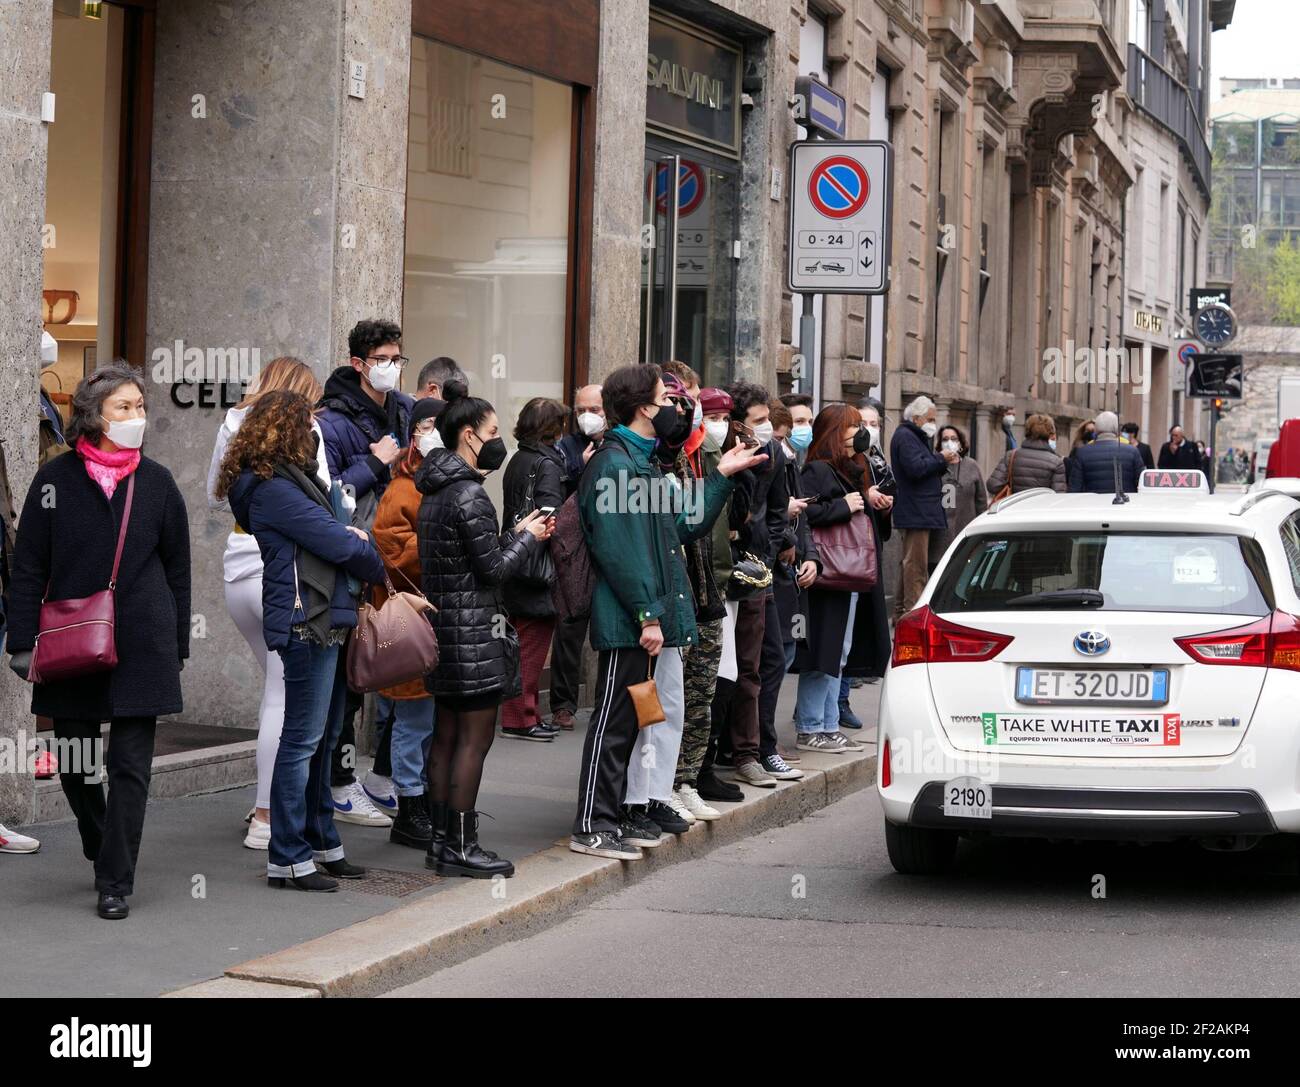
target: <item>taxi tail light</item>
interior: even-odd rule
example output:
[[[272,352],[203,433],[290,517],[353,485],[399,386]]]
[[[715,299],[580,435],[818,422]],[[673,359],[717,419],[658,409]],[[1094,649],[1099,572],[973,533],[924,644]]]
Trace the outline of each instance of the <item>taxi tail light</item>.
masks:
[[[944,619],[923,606],[903,616],[896,625],[891,665],[895,667],[913,663],[948,663],[989,661],[995,657],[1014,640],[1011,636],[963,626]]]
[[[1173,639],[1193,660],[1204,664],[1267,667],[1300,671],[1300,619],[1280,610],[1253,623],[1225,630]]]

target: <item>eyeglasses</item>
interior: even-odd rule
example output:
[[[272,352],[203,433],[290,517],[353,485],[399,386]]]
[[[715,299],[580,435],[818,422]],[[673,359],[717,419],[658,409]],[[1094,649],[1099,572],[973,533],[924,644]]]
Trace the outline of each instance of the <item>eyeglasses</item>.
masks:
[[[391,362],[397,365],[399,368],[411,361],[409,357],[399,355],[394,357],[382,356],[366,356],[366,360],[378,363],[384,363]]]

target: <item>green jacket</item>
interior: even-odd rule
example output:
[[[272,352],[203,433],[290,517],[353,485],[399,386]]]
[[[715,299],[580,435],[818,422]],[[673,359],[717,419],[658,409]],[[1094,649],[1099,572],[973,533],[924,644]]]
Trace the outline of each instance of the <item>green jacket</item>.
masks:
[[[645,453],[619,432],[610,431],[580,477],[578,503],[585,537],[596,574],[590,622],[590,642],[596,650],[637,647],[644,619],[659,618],[666,647],[680,647],[697,643],[694,596],[682,553],[682,543],[708,535],[731,494],[733,483],[713,468],[703,482],[702,508],[665,501],[673,486]]]
[[[712,524],[712,564],[715,583],[719,591],[725,598],[727,586],[733,567],[729,517],[724,515],[717,518]],[[701,459],[706,475],[715,469],[722,455],[720,446],[707,434],[700,449]]]

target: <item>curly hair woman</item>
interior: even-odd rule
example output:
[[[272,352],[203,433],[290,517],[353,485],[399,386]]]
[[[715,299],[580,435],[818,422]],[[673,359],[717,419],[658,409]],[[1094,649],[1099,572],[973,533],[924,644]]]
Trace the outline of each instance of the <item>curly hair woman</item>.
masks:
[[[8,607],[8,645],[13,669],[24,678],[39,674],[42,660],[37,641],[42,602],[76,600],[114,588],[116,664],[111,670],[34,684],[30,710],[53,718],[56,740],[76,743],[91,761],[60,758],[60,781],[78,825],[85,857],[94,863],[99,917],[125,919],[133,887],[150,780],[157,716],[182,711],[180,672],[188,651],[190,619],[190,565],[188,520],[184,501],[168,469],[140,453],[146,428],[145,384],[137,371],[120,361],[99,368],[80,382],[73,396],[66,438],[75,450],[52,458],[39,469],[26,496],[18,533]],[[109,790],[107,802],[99,778],[102,721],[112,721],[107,759]],[[29,672],[35,650],[36,672]]]
[[[262,633],[262,561],[258,543],[235,524],[227,538],[223,559],[224,596],[231,617],[265,675],[258,717],[256,797],[242,844],[251,849],[267,850],[270,838],[270,794],[272,773],[284,717],[284,680],[278,654],[268,651]],[[314,405],[321,398],[321,385],[305,362],[283,355],[264,365],[239,404],[229,409],[219,429],[212,454],[207,487],[209,507],[215,511],[229,511],[228,502],[215,494],[227,448],[253,406],[265,394],[278,390],[297,392]],[[317,452],[316,475],[327,488],[330,480],[323,448]],[[313,418],[312,431],[319,436],[319,427]]]
[[[283,666],[285,697],[284,725],[275,759],[270,800],[271,824],[267,871],[269,885],[313,891],[336,891],[337,882],[315,870],[319,861],[331,877],[361,878],[365,869],[349,864],[333,821],[334,804],[329,789],[328,760],[342,724],[346,681],[338,658],[349,629],[356,625],[356,602],[349,589],[347,574],[372,582],[383,581],[382,561],[366,533],[338,521],[328,491],[316,475],[317,447],[312,428],[311,404],[298,393],[280,389],[260,396],[229,444],[215,486],[216,498],[228,497],[239,526],[256,538],[263,562],[262,593],[263,636],[268,649],[278,653]]]

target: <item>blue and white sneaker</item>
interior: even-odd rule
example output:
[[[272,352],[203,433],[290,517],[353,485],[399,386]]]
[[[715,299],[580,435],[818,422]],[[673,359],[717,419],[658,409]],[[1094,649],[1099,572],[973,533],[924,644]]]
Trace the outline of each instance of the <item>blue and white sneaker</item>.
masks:
[[[362,783],[363,791],[377,809],[391,817],[397,814],[398,808],[397,796],[391,777],[381,776],[370,770]]]
[[[355,782],[343,787],[330,787],[335,808],[334,820],[370,827],[388,827],[392,825],[392,819],[374,806],[359,783]]]

